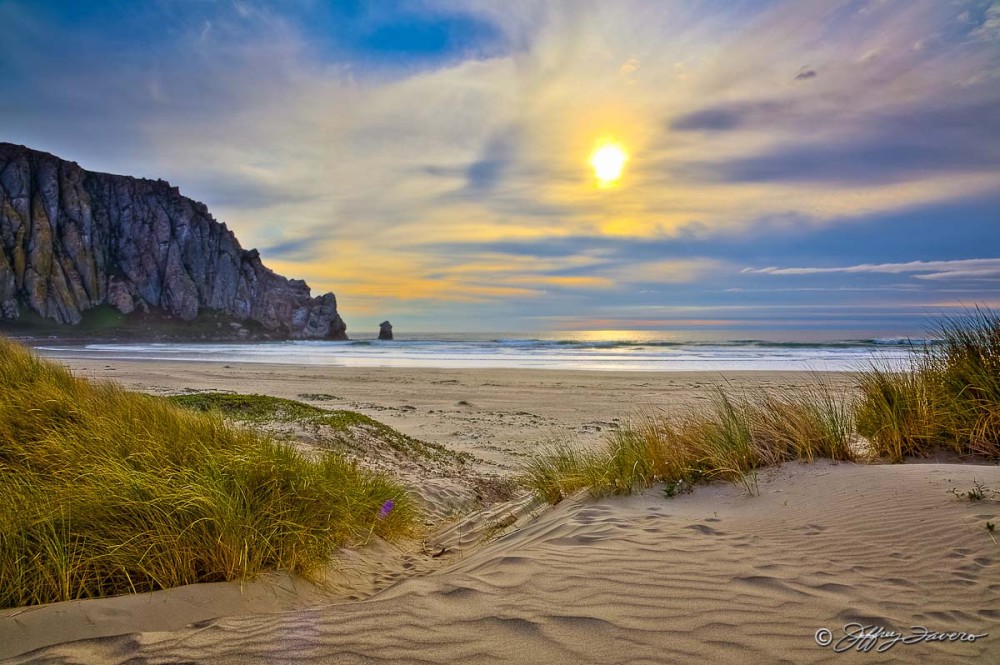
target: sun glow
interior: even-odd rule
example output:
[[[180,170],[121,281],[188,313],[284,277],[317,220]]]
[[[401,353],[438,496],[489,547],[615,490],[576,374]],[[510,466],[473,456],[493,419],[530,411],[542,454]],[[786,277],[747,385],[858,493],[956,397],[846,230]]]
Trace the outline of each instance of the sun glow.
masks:
[[[600,144],[591,155],[589,163],[593,167],[595,176],[600,186],[609,186],[614,184],[620,179],[625,163],[629,160],[623,146],[616,142],[608,141]]]

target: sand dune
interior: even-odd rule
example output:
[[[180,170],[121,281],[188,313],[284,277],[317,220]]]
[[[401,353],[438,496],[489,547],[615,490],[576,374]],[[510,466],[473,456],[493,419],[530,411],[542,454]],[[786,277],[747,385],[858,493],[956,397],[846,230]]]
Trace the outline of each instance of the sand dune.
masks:
[[[733,485],[711,485],[668,500],[656,488],[638,497],[600,499],[572,498],[483,548],[428,575],[409,578],[365,600],[332,604],[276,614],[222,618],[177,631],[140,633],[53,646],[15,658],[11,662],[55,663],[196,662],[214,663],[525,662],[661,663],[680,662],[802,663],[825,662],[1000,662],[1000,551],[985,528],[987,520],[1000,522],[998,502],[958,500],[948,489],[968,490],[976,479],[1000,488],[1000,467],[925,464],[882,466],[811,464],[794,464],[762,474],[759,497],[749,497]],[[858,621],[908,633],[917,624],[932,630],[992,633],[974,642],[897,644],[884,654],[840,654],[815,642],[816,631],[826,626],[838,640],[846,623]]]

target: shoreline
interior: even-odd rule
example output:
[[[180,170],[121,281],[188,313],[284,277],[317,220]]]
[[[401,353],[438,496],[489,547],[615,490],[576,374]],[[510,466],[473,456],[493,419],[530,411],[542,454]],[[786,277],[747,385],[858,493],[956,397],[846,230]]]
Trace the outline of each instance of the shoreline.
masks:
[[[827,372],[854,373],[872,365],[904,368],[914,354],[914,345],[894,342],[882,344],[862,340],[833,342],[742,340],[675,340],[668,337],[656,338],[566,339],[550,337],[507,339],[458,334],[394,340],[358,339],[347,341],[292,340],[264,342],[233,341],[145,342],[109,340],[83,342],[32,340],[27,342],[46,357],[85,360],[301,365],[330,368],[374,369],[379,368],[406,369],[540,370],[620,372],[643,374],[667,372]]]

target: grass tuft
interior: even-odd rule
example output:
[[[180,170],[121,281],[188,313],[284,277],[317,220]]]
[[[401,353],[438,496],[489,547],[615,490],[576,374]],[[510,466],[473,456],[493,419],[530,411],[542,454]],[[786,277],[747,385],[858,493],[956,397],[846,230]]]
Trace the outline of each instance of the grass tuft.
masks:
[[[90,383],[6,340],[0,340],[0,581],[0,608],[156,590],[186,584],[251,578],[267,569],[284,569],[308,577],[327,564],[337,547],[363,543],[375,535],[390,539],[414,533],[417,511],[403,489],[386,476],[364,470],[334,453],[309,460],[288,445],[226,422],[217,414],[184,410],[160,398],[126,391],[114,385]],[[386,516],[379,513],[390,499],[395,505]]]
[[[841,460],[854,459],[850,443],[852,429],[849,410],[833,393],[820,385],[812,391],[794,396],[771,394],[763,390],[735,396],[722,386],[716,388],[709,409],[672,418],[661,415],[641,414],[633,417],[621,428],[609,434],[602,450],[582,453],[564,445],[550,446],[529,460],[522,474],[522,483],[546,501],[554,503],[574,492],[588,487],[593,495],[628,494],[644,489],[656,482],[664,482],[674,493],[702,479],[723,479],[740,483],[751,493],[756,493],[756,469],[794,459],[811,460],[820,457]]]
[[[861,374],[859,381],[860,398],[857,407],[858,431],[870,440],[874,451],[881,457],[898,462],[909,456],[926,456],[944,448],[962,456],[978,456],[988,459],[1000,459],[1000,316],[988,309],[975,309],[961,316],[943,319],[934,330],[936,341],[923,347],[915,356],[911,366],[901,371],[874,365]]]
[[[547,502],[554,504],[566,497],[591,485],[591,479],[587,472],[595,466],[591,454],[575,450],[567,444],[553,443],[542,447],[537,453],[528,458],[524,466],[521,481],[523,485]]]

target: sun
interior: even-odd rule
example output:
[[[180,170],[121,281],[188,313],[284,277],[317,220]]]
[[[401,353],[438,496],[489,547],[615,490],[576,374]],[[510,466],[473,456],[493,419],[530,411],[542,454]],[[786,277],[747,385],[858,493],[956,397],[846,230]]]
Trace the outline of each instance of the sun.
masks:
[[[628,160],[628,156],[623,146],[616,142],[609,141],[599,144],[590,157],[589,163],[593,167],[595,176],[600,186],[609,186],[614,184],[620,179],[625,164]]]

